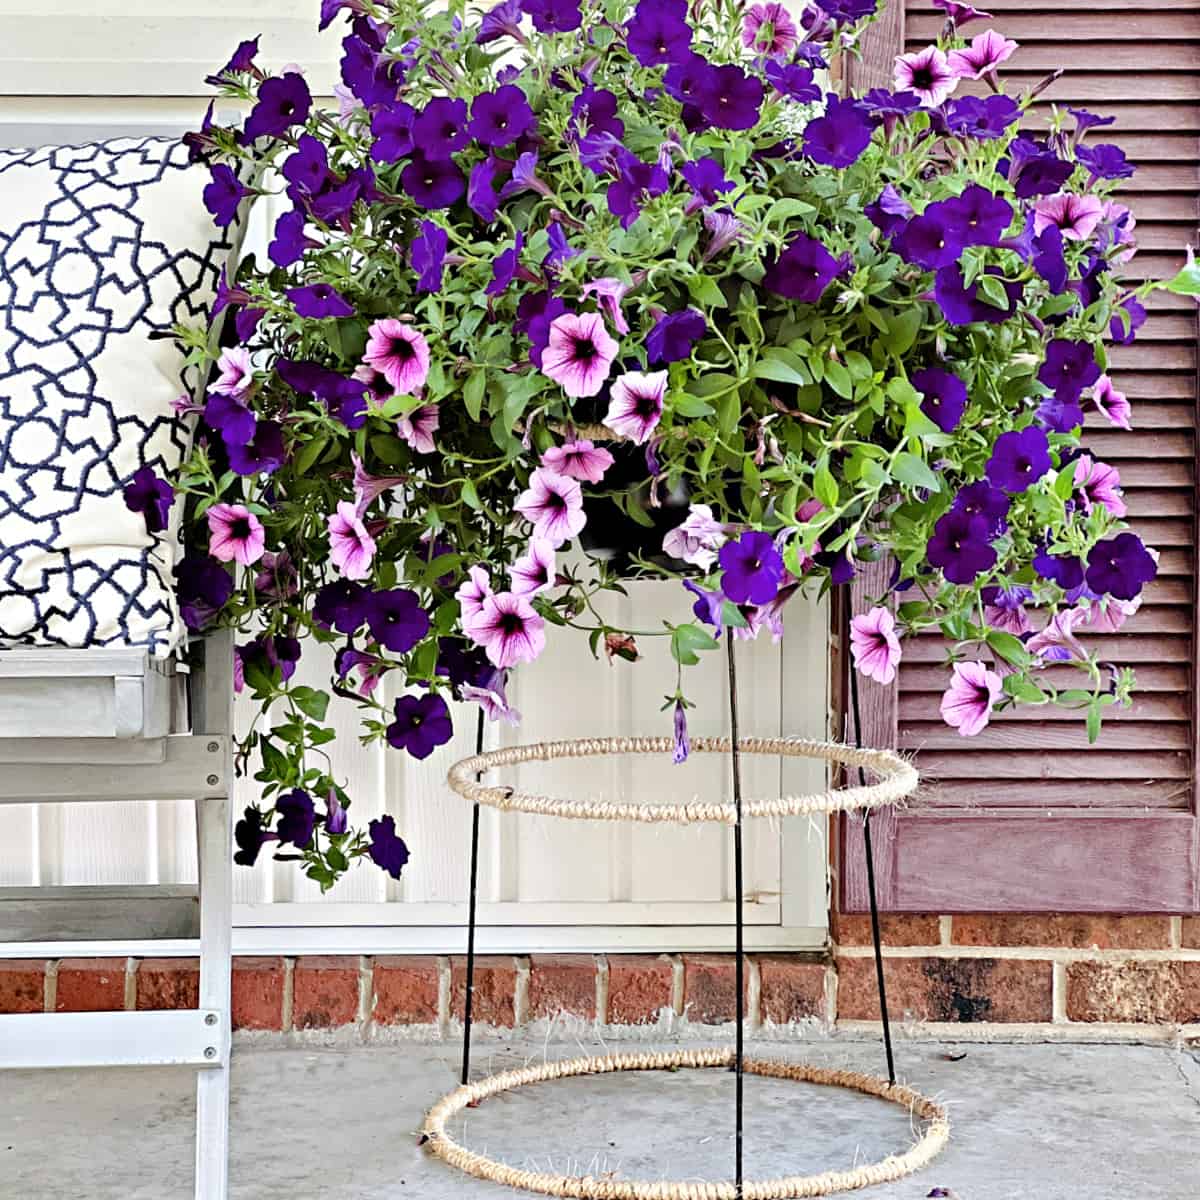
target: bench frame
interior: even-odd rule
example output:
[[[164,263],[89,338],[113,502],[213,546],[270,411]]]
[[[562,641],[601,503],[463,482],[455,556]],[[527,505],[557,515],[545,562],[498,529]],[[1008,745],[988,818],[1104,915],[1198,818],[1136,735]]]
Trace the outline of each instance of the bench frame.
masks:
[[[198,839],[199,1007],[194,1010],[0,1015],[0,1069],[183,1065],[197,1068],[195,1200],[226,1200],[228,1193],[229,1074],[231,1035],[232,860],[230,798],[233,777],[233,642],[224,631],[204,640],[203,666],[189,676],[137,650],[13,650],[0,652],[0,807],[8,804],[182,799],[194,801]],[[123,888],[84,887],[0,889],[0,942],[62,942],[130,936],[129,923],[151,917],[139,935],[178,938],[193,933],[194,906],[178,886]],[[46,718],[56,712],[68,715],[54,727]],[[45,736],[45,729],[58,727],[70,736]],[[178,724],[190,732],[169,733]]]

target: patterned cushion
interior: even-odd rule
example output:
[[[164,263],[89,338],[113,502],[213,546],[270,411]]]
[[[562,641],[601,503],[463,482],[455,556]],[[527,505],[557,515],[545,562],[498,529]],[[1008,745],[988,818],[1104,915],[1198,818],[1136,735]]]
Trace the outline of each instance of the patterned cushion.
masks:
[[[184,145],[165,139],[121,139],[93,145],[0,152],[0,645],[143,646],[166,656],[183,633],[171,585],[178,528],[148,536],[143,516],[127,510],[122,491],[138,467],[150,465],[160,476],[180,464],[190,431],[171,406],[189,388],[181,356],[170,339],[150,339],[149,334],[201,316],[210,301],[230,246],[202,204],[205,169],[190,166]]]

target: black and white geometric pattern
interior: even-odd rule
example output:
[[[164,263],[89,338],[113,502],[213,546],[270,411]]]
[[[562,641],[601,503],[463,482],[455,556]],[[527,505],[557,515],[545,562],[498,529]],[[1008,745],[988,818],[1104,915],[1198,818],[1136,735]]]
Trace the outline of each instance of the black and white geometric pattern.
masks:
[[[126,509],[121,491],[139,466],[150,465],[161,475],[176,468],[188,448],[190,427],[170,406],[187,388],[181,356],[170,340],[150,340],[149,333],[200,318],[210,302],[230,245],[201,203],[206,169],[189,165],[186,147],[167,139],[121,139],[93,145],[0,152],[0,645],[143,646],[165,656],[182,633],[171,584],[178,529],[148,536],[143,517]]]

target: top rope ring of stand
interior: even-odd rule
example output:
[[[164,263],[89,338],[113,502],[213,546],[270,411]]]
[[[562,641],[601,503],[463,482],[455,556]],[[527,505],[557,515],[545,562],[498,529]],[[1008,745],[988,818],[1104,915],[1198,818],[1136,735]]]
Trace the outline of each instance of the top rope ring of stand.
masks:
[[[462,797],[503,810],[578,819],[678,823],[711,822],[735,825],[738,811],[733,803],[645,804],[576,800],[533,794],[506,786],[479,782],[477,777],[495,769],[523,763],[618,755],[671,753],[673,741],[665,737],[611,737],[537,743],[495,750],[461,760],[448,773],[449,787]],[[878,778],[871,784],[771,799],[746,799],[742,806],[742,817],[780,817],[820,812],[871,810],[896,803],[916,790],[919,776],[913,765],[891,752],[791,737],[764,738],[740,737],[738,750],[745,755],[775,755],[818,759],[852,768],[863,768]],[[692,738],[691,752],[728,754],[731,748],[729,738]]]

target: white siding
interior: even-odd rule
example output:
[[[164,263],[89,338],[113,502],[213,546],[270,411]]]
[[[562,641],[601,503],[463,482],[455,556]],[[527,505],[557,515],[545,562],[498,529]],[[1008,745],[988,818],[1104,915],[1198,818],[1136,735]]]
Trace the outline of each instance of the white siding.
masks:
[[[262,32],[261,60],[270,67],[299,62],[319,94],[335,82],[340,36],[315,32],[317,0],[76,0],[36,9],[26,0],[0,0],[0,146],[68,142],[135,133],[178,133],[197,124],[209,96],[202,79],[226,60],[239,39]],[[624,827],[483,813],[480,919],[509,929],[488,934],[495,947],[540,944],[578,947],[723,945],[732,915],[730,833],[718,828]],[[358,822],[386,809],[394,813],[414,856],[399,885],[369,865],[353,872],[325,899],[289,864],[264,863],[235,875],[242,948],[447,948],[464,918],[470,810],[443,783],[449,763],[473,749],[474,711],[457,714],[456,740],[422,764],[379,747],[364,751],[355,738],[356,711],[343,704],[332,709],[342,735],[332,753],[336,770],[354,797]],[[0,849],[0,884],[174,881],[195,877],[194,839],[189,805],[128,805],[9,808]],[[593,662],[583,642],[555,630],[544,659],[521,675],[515,700],[526,716],[518,738],[669,732],[670,716],[658,711],[675,678],[661,639],[643,639],[643,663]],[[747,834],[747,914],[761,944],[814,944],[823,938],[826,893],[824,825],[794,821],[754,826]],[[826,608],[797,600],[788,615],[789,634],[782,649],[763,640],[741,651],[743,730],[825,735],[827,706]],[[727,764],[699,758],[683,769],[653,759],[525,768],[520,778],[542,790],[670,797],[725,794]],[[690,718],[694,734],[727,729],[723,659],[712,655],[689,675],[689,692],[703,704]],[[765,795],[820,785],[820,768],[773,762],[747,762],[747,793]],[[621,606],[645,627],[687,612],[684,593],[671,585],[640,584]],[[313,656],[301,670],[318,687],[327,679],[326,663]],[[253,797],[253,781],[242,781],[239,803]]]

